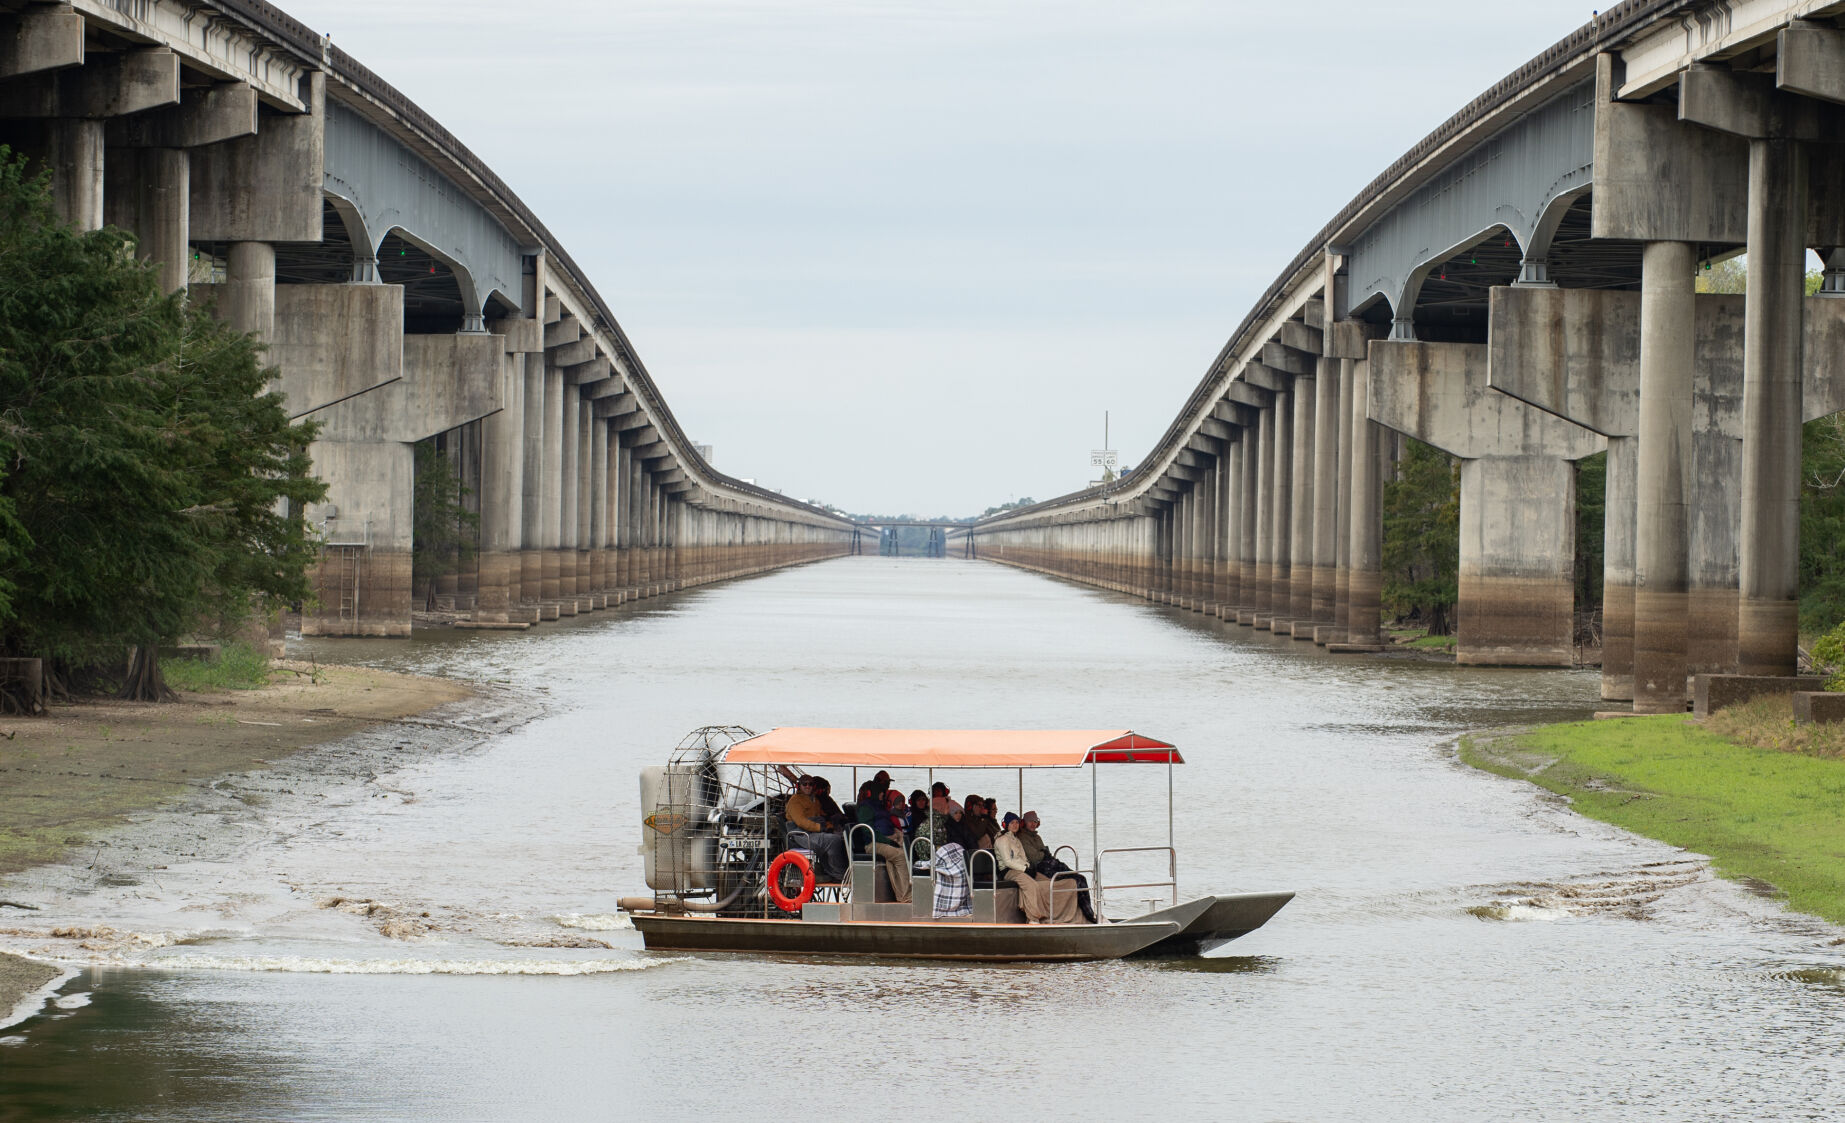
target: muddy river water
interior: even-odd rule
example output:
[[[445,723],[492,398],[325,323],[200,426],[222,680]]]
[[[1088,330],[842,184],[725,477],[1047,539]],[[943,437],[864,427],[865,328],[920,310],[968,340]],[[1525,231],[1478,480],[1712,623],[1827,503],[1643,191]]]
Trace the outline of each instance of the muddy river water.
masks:
[[[439,1119],[964,1117],[1345,1119],[1834,1118],[1845,1106],[1845,935],[1711,875],[1696,857],[1577,818],[1534,788],[1461,767],[1451,743],[1465,729],[1584,716],[1597,705],[1594,673],[1463,668],[1396,658],[1329,657],[1309,646],[986,563],[853,557],[672,597],[523,634],[434,633],[409,641],[298,642],[300,653],[492,683],[490,702],[305,757],[139,822],[82,862],[10,881],[7,895],[45,905],[0,948],[60,948],[87,961],[48,1013],[0,1032],[0,1119]],[[677,956],[643,952],[614,901],[641,888],[636,774],[697,725],[1137,728],[1181,745],[1176,814],[1182,892],[1291,888],[1299,897],[1264,929],[1201,960],[1003,967]],[[1104,846],[1165,842],[1165,770],[1119,766],[1101,774]],[[1025,778],[1048,839],[1089,849],[1089,782],[1073,773]],[[947,776],[953,788],[1019,801],[1013,772]],[[93,928],[83,941],[45,935],[57,925]]]

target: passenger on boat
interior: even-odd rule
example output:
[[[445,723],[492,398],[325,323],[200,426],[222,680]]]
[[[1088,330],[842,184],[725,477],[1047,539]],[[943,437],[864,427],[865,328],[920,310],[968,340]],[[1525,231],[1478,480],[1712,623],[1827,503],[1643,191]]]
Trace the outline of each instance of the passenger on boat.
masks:
[[[906,810],[906,820],[911,838],[928,836],[930,803],[927,794],[921,789],[911,791]]]
[[[959,815],[950,812],[948,802],[944,797],[936,796],[931,800],[919,790],[912,794],[913,837],[922,844],[911,847],[917,859],[928,860],[931,846],[940,847],[951,843],[965,848],[965,839],[959,823]]]
[[[819,801],[824,813],[824,821],[831,830],[843,830],[848,820],[840,806],[830,795],[830,781],[823,776],[816,775],[809,777],[813,782],[815,798]]]
[[[878,796],[874,781],[866,781],[860,788],[856,805],[858,822],[870,826],[875,836],[875,852],[885,863],[894,897],[899,902],[909,902],[911,898],[911,878],[904,849],[903,830],[893,822],[889,809]]]
[[[1058,894],[1053,903],[1048,879],[1034,874],[1018,834],[1023,825],[1019,815],[1008,812],[1002,823],[1004,831],[995,844],[995,854],[1002,877],[1018,886],[1020,907],[1030,922],[1068,924],[1077,923],[1079,914],[1074,894]]]
[[[790,845],[813,851],[816,861],[816,879],[822,882],[835,883],[843,880],[848,867],[842,834],[832,826],[826,815],[824,806],[815,794],[815,777],[801,776],[797,782],[797,791],[787,802],[785,810]]]
[[[931,800],[939,798],[947,803],[951,813],[958,818],[964,813],[962,804],[952,799],[949,787],[941,781],[937,781],[932,784],[931,793]]]
[[[1028,810],[1023,814],[1019,837],[1034,873],[1053,881],[1055,885],[1054,895],[1061,897],[1076,887],[1075,895],[1081,912],[1090,923],[1097,923],[1091,902],[1086,877],[1071,871],[1067,864],[1058,859],[1037,833],[1041,821],[1037,812]],[[1054,876],[1060,873],[1068,875],[1063,877]]]
[[[967,839],[965,846],[969,851],[992,850],[999,832],[998,827],[982,798],[970,793],[965,804],[961,824]]]
[[[963,824],[964,812],[962,806],[950,799],[944,794],[938,794],[931,798],[931,823],[937,840],[952,842],[966,849],[969,841]]]
[[[874,776],[871,783],[880,801],[886,799],[890,789],[892,781],[890,774],[884,770],[880,770]]]

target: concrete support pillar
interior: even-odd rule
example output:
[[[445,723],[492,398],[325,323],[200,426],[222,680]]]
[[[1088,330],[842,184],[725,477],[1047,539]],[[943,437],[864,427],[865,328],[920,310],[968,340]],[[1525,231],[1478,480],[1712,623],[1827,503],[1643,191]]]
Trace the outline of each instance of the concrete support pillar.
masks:
[[[1266,615],[1257,617],[1255,625],[1258,629],[1273,629],[1277,619],[1286,625],[1290,618],[1292,594],[1293,463],[1295,396],[1291,389],[1274,393],[1273,410],[1275,419],[1270,492],[1270,557],[1271,561]]]
[[[544,519],[545,500],[544,477],[544,405],[546,360],[542,351],[524,355],[521,429],[520,514],[520,602],[533,605],[543,599]]]
[[[1340,360],[1321,358],[1316,386],[1314,422],[1314,465],[1311,617],[1315,632],[1306,637],[1325,643],[1335,622],[1337,594],[1337,528],[1340,450],[1339,445]],[[1329,634],[1319,634],[1325,628]]]
[[[615,558],[613,569],[614,580],[623,602],[633,599],[634,570],[633,547],[634,497],[633,489],[634,477],[630,446],[623,444],[618,434],[611,434],[613,525],[612,529]]]
[[[1234,442],[1225,442],[1216,461],[1212,515],[1213,525],[1211,591],[1206,611],[1221,618],[1226,604],[1232,603],[1230,591],[1230,506],[1232,467],[1237,450]]]
[[[272,245],[262,242],[238,242],[230,246],[227,256],[226,280],[219,295],[218,312],[228,324],[239,331],[249,332],[266,341],[273,339],[275,324],[275,253]]]
[[[579,405],[577,391],[560,375],[558,411],[559,455],[558,478],[558,535],[555,543],[558,553],[558,596],[560,600],[574,602],[578,591],[577,557],[581,544],[579,528],[581,481],[581,428],[579,422]],[[570,612],[578,611],[576,604],[571,603]]]
[[[59,118],[47,122],[45,161],[51,172],[52,202],[61,218],[81,230],[100,230],[105,222],[105,122],[100,119]]]
[[[1267,615],[1269,611],[1269,592],[1273,574],[1274,439],[1276,414],[1272,406],[1259,411],[1255,441],[1250,450],[1253,470],[1249,475],[1248,511],[1252,514],[1252,527],[1245,528],[1245,543],[1253,567],[1245,571],[1244,592],[1245,609],[1239,612],[1239,623],[1254,625],[1258,615]]]
[[[1216,603],[1217,524],[1216,517],[1218,490],[1217,485],[1218,459],[1214,457],[1208,470],[1196,486],[1194,546],[1195,600],[1190,606],[1194,611],[1204,611]]]
[[[1317,377],[1301,376],[1295,380],[1292,455],[1290,475],[1292,486],[1290,521],[1290,600],[1285,611],[1289,621],[1299,629],[1281,628],[1276,630],[1310,641],[1314,622],[1313,597],[1315,578],[1314,554],[1316,451]],[[1277,616],[1284,611],[1278,604]]]
[[[1459,596],[1457,626],[1457,660],[1464,663],[1568,666],[1572,664],[1575,480],[1572,462],[1552,455],[1491,456],[1461,461]]]
[[[1244,500],[1247,447],[1252,442],[1248,430],[1243,430],[1228,448],[1223,459],[1226,470],[1224,489],[1220,504],[1224,526],[1222,575],[1219,593],[1219,618],[1235,622],[1237,609],[1242,601]]]
[[[1354,417],[1351,403],[1354,392],[1354,374],[1356,359],[1340,358],[1336,408],[1337,434],[1335,541],[1335,601],[1330,642],[1346,642],[1349,625],[1350,597],[1351,527]]]
[[[1353,387],[1350,406],[1352,439],[1351,450],[1348,605],[1345,643],[1364,646],[1381,642],[1381,499],[1384,446],[1381,427],[1369,419],[1369,362],[1354,362]]]
[[[1634,630],[1634,708],[1637,713],[1683,713],[1687,698],[1688,540],[1687,489],[1692,473],[1692,417],[1695,347],[1694,248],[1684,242],[1652,242],[1643,250],[1639,414],[1637,440]]]
[[[1796,673],[1798,596],[1799,508],[1803,410],[1803,300],[1809,184],[1807,151],[1802,143],[1781,139],[1754,139],[1749,142],[1748,289],[1745,313],[1740,588],[1738,623],[1738,668],[1739,674],[1789,676]]]
[[[593,418],[593,410],[586,404],[585,413],[590,432],[590,450],[589,465],[591,498],[590,507],[591,590],[599,595],[606,595],[611,583],[608,571],[610,526],[611,478],[609,431],[607,423]]]
[[[565,420],[575,428],[576,511],[574,516],[576,553],[574,559],[576,587],[579,596],[591,595],[598,590],[592,575],[594,542],[592,534],[594,464],[593,449],[593,407],[577,390],[570,394],[572,410]],[[590,608],[599,607],[599,602],[590,601]]]
[[[117,149],[107,162],[104,213],[108,223],[137,235],[137,257],[158,263],[163,291],[174,292],[186,288],[190,268],[189,221],[189,156],[187,150],[174,148]]]
[[[563,427],[564,373],[547,363],[544,375],[541,417],[542,431],[542,460],[540,485],[542,492],[542,535],[543,559],[541,596],[544,601],[555,602],[561,599],[562,520],[564,448]]]
[[[1628,701],[1634,698],[1634,633],[1636,550],[1637,438],[1616,436],[1609,438],[1605,473],[1604,531],[1602,699]]]
[[[493,622],[507,622],[520,596],[521,586],[519,569],[523,519],[522,484],[524,453],[524,354],[506,355],[506,396],[502,409],[482,419],[482,457],[480,487],[480,535],[479,572],[475,619]]]

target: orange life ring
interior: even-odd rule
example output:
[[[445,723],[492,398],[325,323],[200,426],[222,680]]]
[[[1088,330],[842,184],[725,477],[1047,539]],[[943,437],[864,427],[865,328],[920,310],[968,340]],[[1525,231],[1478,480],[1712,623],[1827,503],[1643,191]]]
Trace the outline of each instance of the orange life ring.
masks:
[[[798,913],[803,905],[813,897],[816,882],[812,862],[806,854],[800,851],[790,850],[782,853],[773,860],[768,871],[768,892],[775,905],[784,912]],[[781,873],[791,863],[800,869],[802,877],[801,889],[795,897],[789,897],[783,893],[780,884]]]

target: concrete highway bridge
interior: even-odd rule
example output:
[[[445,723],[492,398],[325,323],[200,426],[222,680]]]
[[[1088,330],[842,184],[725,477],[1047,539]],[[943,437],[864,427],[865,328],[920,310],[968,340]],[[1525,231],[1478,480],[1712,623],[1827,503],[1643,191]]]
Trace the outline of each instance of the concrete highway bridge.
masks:
[[[1380,492],[1399,433],[1461,458],[1458,660],[1478,664],[1568,665],[1572,656],[1575,461],[1607,451],[1603,695],[1645,712],[1682,711],[1690,674],[1794,674],[1801,424],[1845,405],[1845,3],[1816,0],[1625,0],[1494,85],[1395,162],[1313,236],[1248,312],[1142,467],[1121,480],[979,521],[980,556],[1074,578],[1345,650],[1373,649],[1379,638]],[[1696,294],[1699,266],[1747,250],[1747,296]],[[1821,293],[1803,295],[1807,249],[1827,263]]]
[[[292,414],[322,423],[312,459],[329,486],[327,501],[305,512],[327,540],[304,633],[405,636],[411,629],[414,442],[435,438],[453,458],[479,512],[479,566],[445,581],[443,591],[482,625],[520,626],[675,588],[849,552],[854,532],[849,520],[717,472],[692,447],[608,306],[558,242],[498,176],[424,111],[326,39],[262,0],[0,0],[0,139],[49,169],[60,213],[86,229],[111,224],[138,235],[140,254],[159,263],[168,289],[187,287],[231,323],[266,340]]]
[[[927,557],[948,557],[947,541],[953,531],[968,531],[969,525],[965,520],[926,520],[904,519],[886,520],[862,519],[857,523],[862,533],[854,538],[852,553],[857,554],[865,552],[864,543],[871,533],[875,531],[879,554],[895,554],[898,550],[898,541],[894,531],[903,528],[924,528],[930,531],[924,551]],[[974,538],[969,534],[963,533],[963,557],[971,558],[975,556]]]

